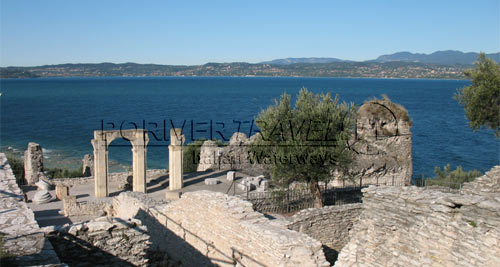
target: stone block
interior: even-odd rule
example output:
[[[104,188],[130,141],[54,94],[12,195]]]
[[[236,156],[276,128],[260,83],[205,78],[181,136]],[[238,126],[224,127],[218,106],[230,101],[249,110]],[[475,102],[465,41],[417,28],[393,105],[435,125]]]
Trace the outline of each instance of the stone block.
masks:
[[[218,182],[217,178],[207,178],[204,180],[206,185],[214,185],[218,184],[219,180]]]
[[[58,184],[57,186],[56,184],[56,198],[60,200],[63,200],[64,198],[69,196],[69,187],[67,186],[62,184]]]
[[[235,177],[235,171],[229,171],[228,173],[227,171],[227,175],[226,179],[229,181],[234,181]]]
[[[181,198],[182,192],[178,190],[166,190],[165,195],[165,199],[168,200],[177,200]]]

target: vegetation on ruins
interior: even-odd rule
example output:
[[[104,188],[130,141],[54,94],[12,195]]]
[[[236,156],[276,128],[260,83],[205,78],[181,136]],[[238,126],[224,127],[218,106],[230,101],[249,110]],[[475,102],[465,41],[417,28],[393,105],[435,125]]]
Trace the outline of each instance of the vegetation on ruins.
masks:
[[[500,66],[494,61],[486,57],[484,53],[481,53],[475,65],[475,68],[465,71],[464,74],[472,80],[472,85],[458,90],[454,97],[465,110],[466,116],[469,121],[469,125],[473,130],[477,130],[482,127],[486,127],[495,130],[495,135],[500,138]]]
[[[339,101],[338,96],[333,97],[329,94],[315,94],[304,88],[298,94],[295,106],[292,106],[291,96],[285,93],[272,105],[260,113],[255,120],[261,132],[257,139],[250,147],[250,157],[260,158],[264,165],[270,172],[274,183],[285,186],[295,181],[306,182],[315,199],[315,207],[323,206],[319,182],[331,179],[333,172],[337,170],[347,174],[352,158],[352,154],[347,141],[350,138],[355,119],[355,107]]]
[[[360,107],[357,113],[358,118],[366,117],[370,118],[374,118],[388,120],[393,120],[393,114],[398,121],[402,121],[411,122],[408,112],[402,105],[392,102],[387,95],[382,95],[381,99],[375,98],[365,101],[365,104]]]
[[[24,184],[24,161],[20,158],[12,154],[6,152],[6,156],[9,164],[16,178],[16,182],[21,185]]]
[[[436,166],[433,172],[437,175],[433,178],[425,178],[425,186],[434,186],[432,185],[440,186],[451,187],[449,188],[459,189],[462,184],[464,183],[473,181],[475,178],[483,175],[481,172],[475,169],[470,171],[464,171],[462,166],[457,166],[455,170],[452,170],[451,166],[452,165],[448,164],[442,168]]]
[[[45,173],[47,177],[52,179],[55,178],[75,178],[82,177],[83,175],[81,170],[82,168],[81,167],[76,169],[56,168],[45,168]]]

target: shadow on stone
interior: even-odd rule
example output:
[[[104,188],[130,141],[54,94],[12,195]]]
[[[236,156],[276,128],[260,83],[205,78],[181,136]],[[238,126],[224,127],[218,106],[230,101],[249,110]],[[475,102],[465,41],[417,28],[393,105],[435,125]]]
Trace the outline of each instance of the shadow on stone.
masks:
[[[338,256],[338,251],[327,246],[323,245],[322,247],[327,261],[333,266],[337,260]]]

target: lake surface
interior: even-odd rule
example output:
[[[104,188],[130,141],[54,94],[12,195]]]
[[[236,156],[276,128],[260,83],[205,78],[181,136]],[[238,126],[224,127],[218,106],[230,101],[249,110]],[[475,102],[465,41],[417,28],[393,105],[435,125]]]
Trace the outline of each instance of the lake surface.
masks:
[[[412,120],[414,177],[420,174],[433,175],[434,166],[443,166],[449,163],[453,166],[461,165],[467,170],[475,168],[483,172],[500,163],[500,143],[488,129],[474,132],[468,127],[463,108],[452,98],[457,89],[469,85],[470,81],[439,80],[391,79],[302,78],[277,78],[187,77],[142,78],[82,78],[4,79],[0,81],[1,120],[0,149],[5,152],[9,146],[20,153],[26,149],[28,142],[38,142],[44,149],[46,166],[62,165],[76,167],[84,155],[93,153],[90,141],[93,137],[93,131],[102,129],[126,129],[145,126],[151,131],[148,152],[148,168],[168,168],[168,147],[169,141],[165,141],[164,132],[168,134],[172,123],[176,128],[183,125],[188,140],[209,137],[228,140],[237,129],[248,134],[254,117],[284,92],[295,95],[303,86],[314,92],[330,92],[334,95],[338,94],[341,100],[361,104],[366,100],[386,94],[395,102],[401,104],[407,109]],[[125,141],[118,140],[113,142],[109,153],[111,169],[116,170],[131,167],[131,152]]]

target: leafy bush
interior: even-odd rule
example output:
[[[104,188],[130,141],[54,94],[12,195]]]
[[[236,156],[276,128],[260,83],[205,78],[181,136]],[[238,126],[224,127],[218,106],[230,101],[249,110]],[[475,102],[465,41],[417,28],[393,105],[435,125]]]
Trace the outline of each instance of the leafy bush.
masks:
[[[16,178],[17,183],[20,185],[24,184],[24,161],[20,158],[19,158],[14,155],[10,154],[6,154],[7,159],[10,166]]]
[[[451,188],[458,189],[464,183],[472,181],[477,177],[481,176],[482,174],[481,172],[475,169],[471,171],[464,171],[462,167],[458,166],[455,170],[452,170],[450,164],[445,165],[442,171],[440,167],[436,166],[434,170],[436,177],[432,178],[427,178],[424,183],[428,186],[436,185],[449,187]]]
[[[82,177],[83,175],[81,169],[71,169],[53,168],[45,168],[45,173],[48,178],[73,178]]]

